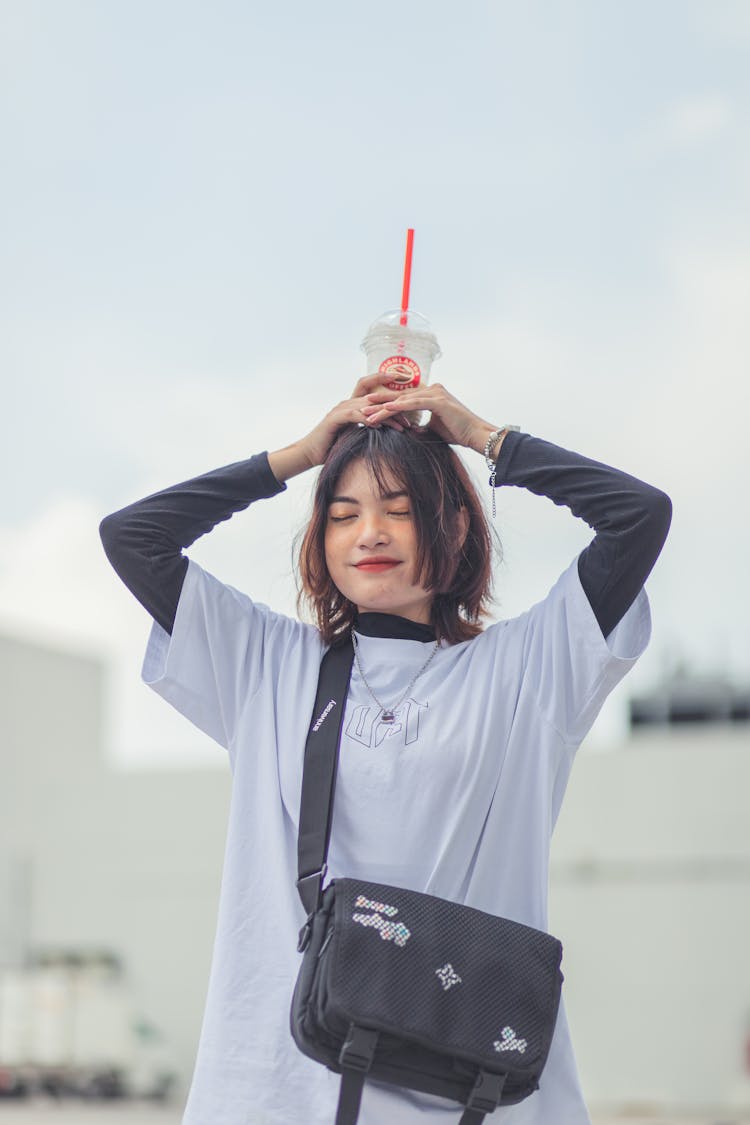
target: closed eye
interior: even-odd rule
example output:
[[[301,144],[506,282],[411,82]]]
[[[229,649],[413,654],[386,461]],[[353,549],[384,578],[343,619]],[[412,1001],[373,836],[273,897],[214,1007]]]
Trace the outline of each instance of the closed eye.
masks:
[[[331,522],[343,522],[355,518],[355,513],[344,516],[338,516],[330,515]],[[410,510],[406,510],[402,511],[394,511],[387,513],[388,515],[403,516],[408,516],[411,514]]]

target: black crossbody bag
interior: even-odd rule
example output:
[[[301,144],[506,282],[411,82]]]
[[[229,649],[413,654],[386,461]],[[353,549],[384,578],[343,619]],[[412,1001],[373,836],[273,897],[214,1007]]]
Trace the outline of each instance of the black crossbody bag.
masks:
[[[322,661],[315,706],[305,749],[298,843],[298,890],[308,917],[300,935],[298,949],[304,955],[291,1003],[290,1032],[301,1052],[342,1076],[335,1125],[356,1125],[365,1078],[456,1100],[465,1108],[458,1125],[478,1125],[498,1106],[518,1103],[537,1090],[556,1024],[562,983],[562,943],[543,931],[431,895],[388,885],[347,878],[334,880],[324,889],[341,730],[353,659],[353,643],[349,640],[327,651]]]

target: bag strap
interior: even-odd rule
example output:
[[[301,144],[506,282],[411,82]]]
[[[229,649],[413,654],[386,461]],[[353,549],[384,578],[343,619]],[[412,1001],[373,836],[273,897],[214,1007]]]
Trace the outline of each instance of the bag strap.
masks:
[[[334,1125],[357,1125],[365,1079],[365,1073],[345,1068],[342,1072],[336,1116]]]
[[[297,888],[309,921],[300,936],[300,949],[304,946],[303,935],[320,903],[330,839],[340,743],[344,712],[354,657],[351,635],[340,643],[328,649],[321,662],[315,705],[305,747],[298,836],[298,871]],[[373,1060],[379,1033],[352,1024],[340,1052],[341,1080],[335,1125],[357,1125],[364,1083]],[[482,1125],[486,1114],[492,1113],[499,1104],[506,1077],[480,1070],[458,1125]]]
[[[492,1114],[500,1102],[507,1075],[500,1075],[480,1070],[471,1093],[466,1103],[466,1107],[458,1125],[482,1125],[486,1114]]]
[[[340,1086],[335,1125],[357,1125],[364,1084],[374,1058],[380,1032],[361,1027],[351,1023],[339,1056],[342,1076]],[[480,1069],[473,1088],[467,1100],[465,1109],[458,1125],[482,1125],[486,1114],[493,1112],[499,1104],[506,1079],[506,1075],[496,1075]]]
[[[339,1055],[339,1062],[342,1068],[336,1117],[334,1125],[357,1125],[363,1089],[366,1076],[373,1062],[379,1036],[377,1031],[360,1027],[352,1022]]]
[[[320,902],[330,839],[339,749],[345,705],[354,657],[352,641],[349,634],[344,641],[328,649],[322,660],[314,709],[305,747],[298,838],[298,877],[296,885],[308,917],[314,913]]]
[[[374,1059],[379,1033],[351,1024],[339,1057],[342,1069],[335,1125],[357,1125],[365,1079]],[[499,1104],[507,1077],[480,1070],[458,1125],[482,1125],[487,1114],[492,1114]]]

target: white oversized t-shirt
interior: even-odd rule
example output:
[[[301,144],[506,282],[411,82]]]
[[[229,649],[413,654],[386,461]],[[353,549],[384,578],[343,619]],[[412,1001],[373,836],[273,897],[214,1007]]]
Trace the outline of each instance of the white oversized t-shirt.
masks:
[[[397,712],[395,724],[385,725],[355,666],[345,710],[329,860],[329,878],[350,876],[430,893],[546,930],[549,847],[574,755],[609,693],[640,656],[651,637],[649,604],[644,590],[605,642],[581,585],[575,559],[543,600],[518,617],[492,625],[472,641],[442,647]],[[184,1125],[334,1125],[340,1078],[298,1051],[289,1028],[290,1001],[301,960],[296,941],[305,916],[295,885],[297,833],[303,758],[324,647],[318,629],[276,613],[216,579],[190,560],[171,637],[154,622],[141,672],[144,681],[228,751],[233,780],[218,921],[204,1018]],[[498,1108],[487,1120],[500,1125],[587,1125],[589,1119],[579,1084],[563,1001],[539,1090],[518,1105]],[[457,1102],[366,1081],[359,1125],[456,1125],[462,1113]],[[435,643],[359,635],[361,662],[374,693],[387,703],[397,700]]]

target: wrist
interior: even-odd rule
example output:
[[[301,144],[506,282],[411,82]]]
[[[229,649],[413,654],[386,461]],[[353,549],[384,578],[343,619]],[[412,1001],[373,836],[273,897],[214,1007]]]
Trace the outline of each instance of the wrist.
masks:
[[[472,444],[472,448],[486,458],[496,461],[508,431],[508,427],[493,426],[488,423],[484,423],[481,429],[477,431],[476,441]]]
[[[281,483],[312,468],[319,463],[315,461],[310,450],[301,440],[279,450],[268,454],[269,465],[276,479]]]
[[[481,422],[476,428],[469,447],[476,452],[483,455],[488,440],[491,434],[498,428],[489,423]]]
[[[497,480],[497,463],[502,445],[509,431],[517,431],[521,428],[516,425],[506,425],[490,432],[487,438],[482,452],[485,458],[487,466],[491,471],[490,484],[492,499],[492,516],[494,520],[496,514],[495,491]]]
[[[489,447],[486,454],[490,461],[496,463],[498,459],[501,449],[508,432],[504,427],[503,429],[492,431],[492,435],[489,435],[487,440]]]
[[[513,424],[506,424],[506,425],[490,432],[482,452],[487,463],[487,467],[493,470],[496,468],[502,446],[509,432],[520,432],[520,426]]]

